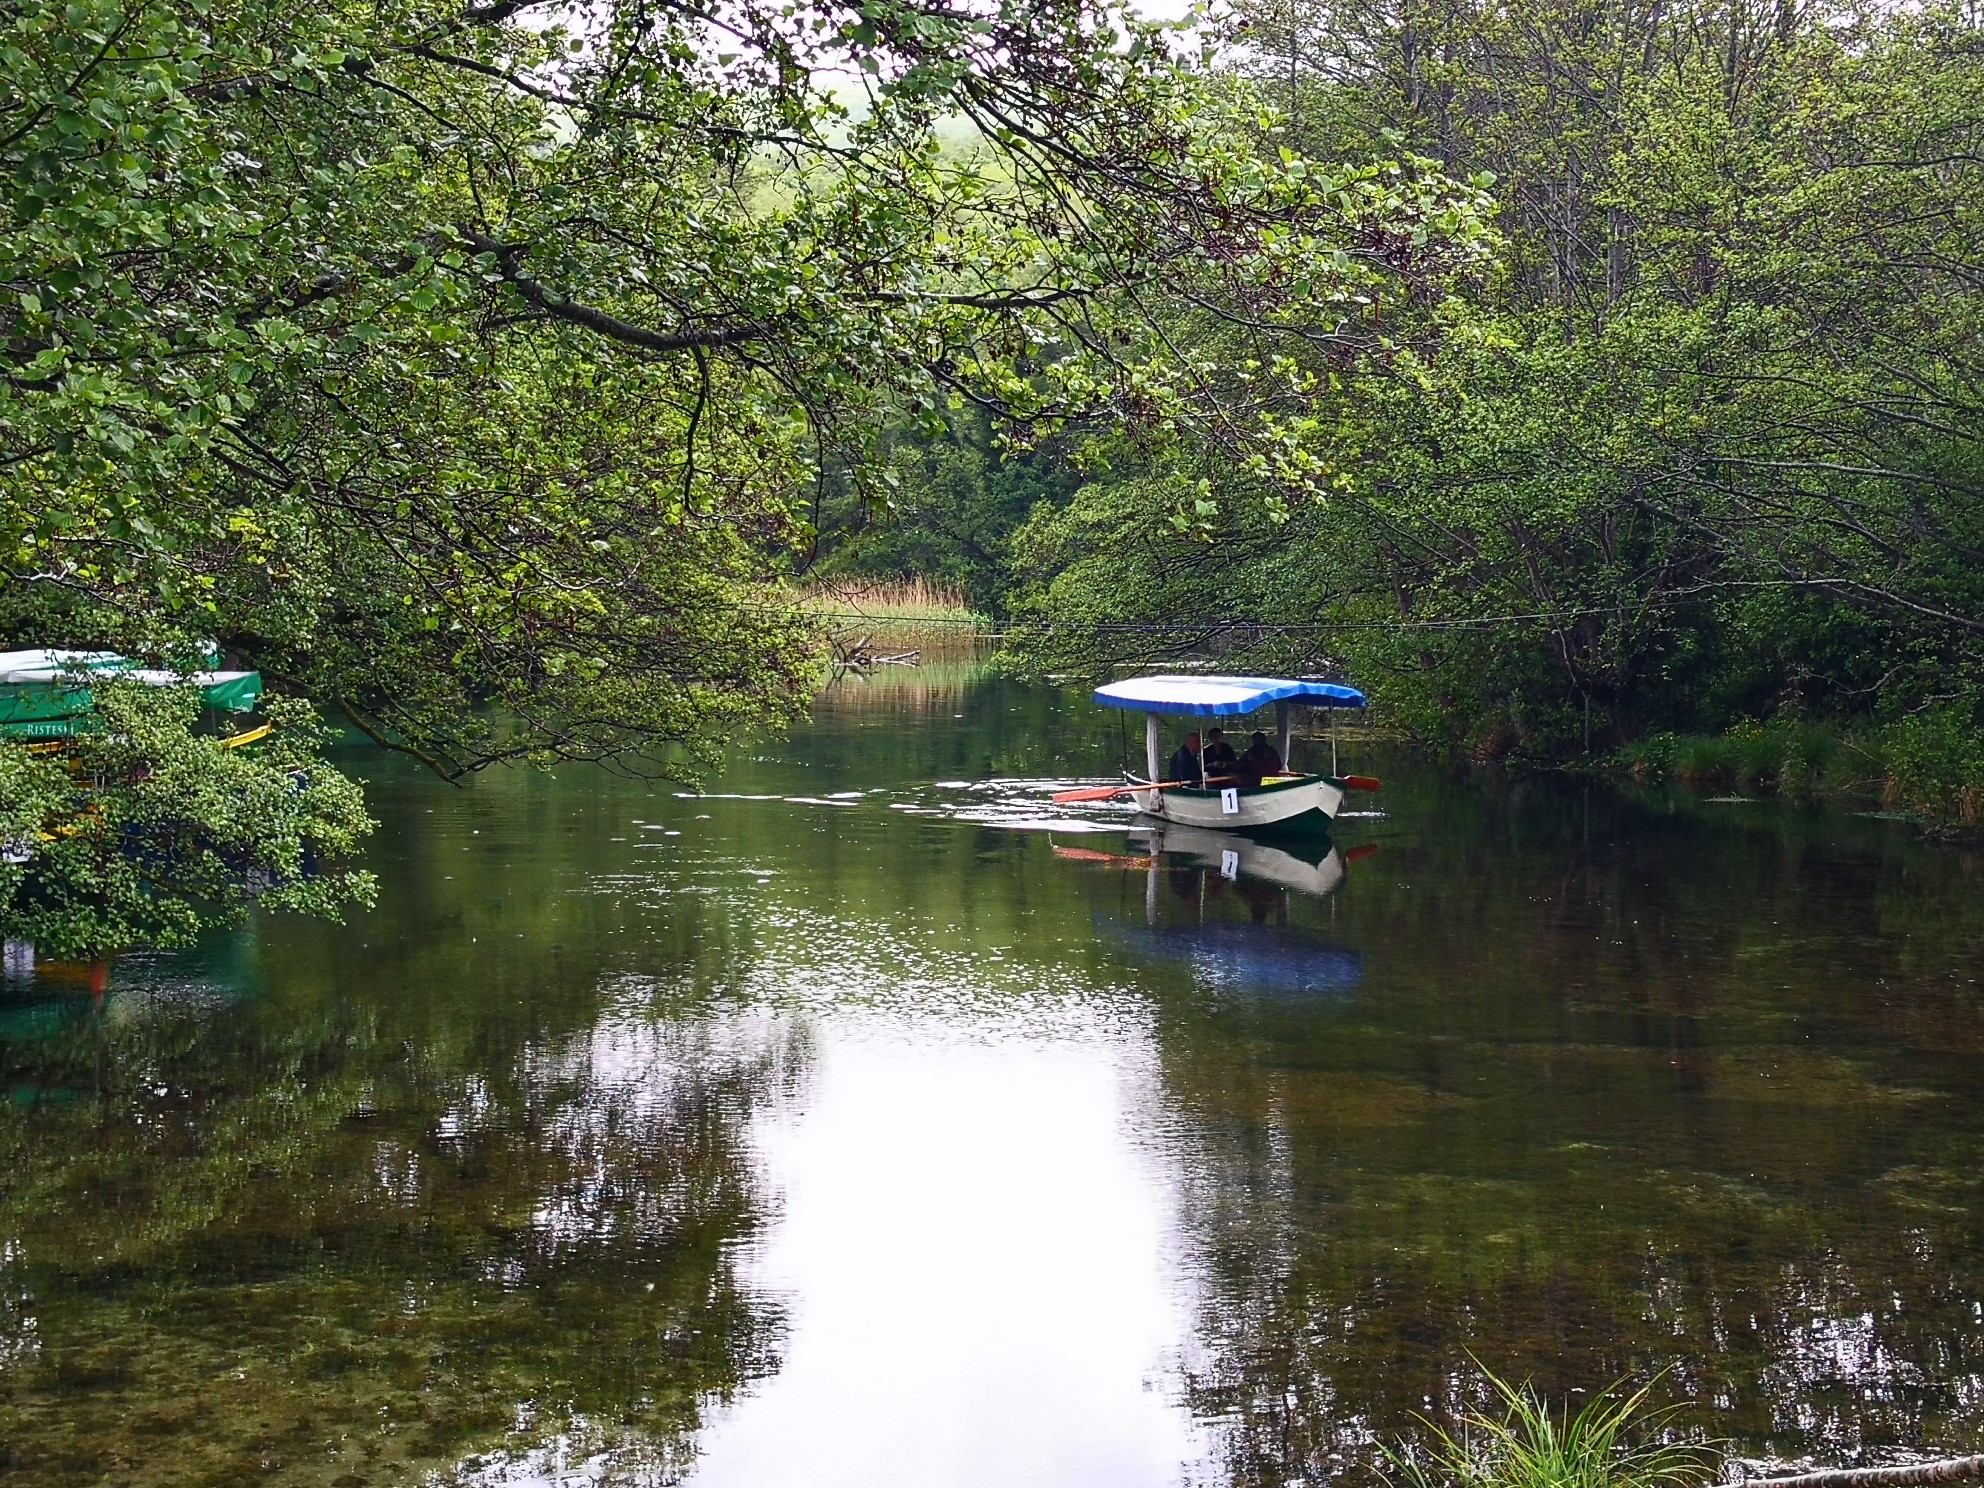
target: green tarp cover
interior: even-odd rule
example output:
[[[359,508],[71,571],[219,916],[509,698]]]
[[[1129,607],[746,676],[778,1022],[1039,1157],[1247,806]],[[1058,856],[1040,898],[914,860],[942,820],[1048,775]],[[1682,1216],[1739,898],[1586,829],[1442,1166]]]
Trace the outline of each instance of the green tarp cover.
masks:
[[[73,731],[76,720],[90,711],[94,703],[87,688],[34,685],[0,686],[0,737],[33,739],[66,737]]]
[[[203,683],[203,700],[206,707],[222,711],[251,712],[257,705],[262,692],[262,679],[258,672],[216,673],[206,674],[213,679]]]
[[[260,673],[249,671],[204,671],[187,675],[148,667],[115,653],[50,650],[0,652],[0,737],[23,739],[50,739],[70,736],[95,705],[90,689],[77,683],[77,673],[113,675],[149,686],[197,685],[201,690],[203,706],[219,711],[246,713],[256,708],[263,688]]]

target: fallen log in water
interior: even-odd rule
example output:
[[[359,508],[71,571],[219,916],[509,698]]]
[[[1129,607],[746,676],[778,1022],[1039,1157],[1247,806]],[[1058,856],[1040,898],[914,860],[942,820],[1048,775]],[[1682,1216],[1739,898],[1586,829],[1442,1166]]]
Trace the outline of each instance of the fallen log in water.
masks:
[[[920,666],[920,649],[897,652],[883,652],[876,649],[872,637],[864,636],[861,640],[850,643],[838,638],[831,640],[836,667],[860,673],[881,665]]]
[[[1823,1470],[1788,1476],[1761,1476],[1737,1479],[1721,1484],[1716,1488],[1926,1488],[1935,1485],[1984,1479],[1984,1454],[1878,1468]]]

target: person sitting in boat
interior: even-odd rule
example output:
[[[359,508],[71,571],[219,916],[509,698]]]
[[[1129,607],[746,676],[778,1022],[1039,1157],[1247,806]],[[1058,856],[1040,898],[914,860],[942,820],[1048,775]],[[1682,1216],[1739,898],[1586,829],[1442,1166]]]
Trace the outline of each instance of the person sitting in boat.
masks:
[[[1256,731],[1252,736],[1249,749],[1238,761],[1237,770],[1243,784],[1258,787],[1266,777],[1284,773],[1284,763],[1279,754],[1268,741],[1264,732]]]
[[[1207,731],[1202,757],[1202,765],[1205,776],[1209,778],[1232,775],[1238,763],[1238,756],[1221,729],[1214,728]]]
[[[1166,780],[1199,788],[1204,784],[1200,753],[1200,735],[1195,732],[1187,735],[1182,745],[1171,758],[1166,771]]]

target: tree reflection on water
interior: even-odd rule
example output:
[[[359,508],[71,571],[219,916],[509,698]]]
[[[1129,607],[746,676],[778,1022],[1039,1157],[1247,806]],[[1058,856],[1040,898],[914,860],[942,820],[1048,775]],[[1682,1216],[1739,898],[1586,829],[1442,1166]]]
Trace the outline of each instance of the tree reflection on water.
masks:
[[[763,1228],[766,1203],[741,1146],[752,1114],[790,1089],[806,1062],[805,1042],[786,1023],[717,1007],[683,1018],[641,977],[593,980],[538,964],[529,1000],[470,999],[486,1016],[442,1019],[417,998],[245,1011],[133,988],[75,1006],[38,1040],[6,1043],[6,1306],[9,1481],[66,1485],[110,1473],[123,1482],[376,1481],[449,1469],[470,1476],[604,1459],[626,1480],[672,1480],[688,1459],[706,1408],[777,1365],[779,1310],[738,1283],[736,1250]]]
[[[1785,817],[1754,831],[1713,830],[1643,801],[1593,805],[1573,792],[1538,786],[1430,800],[1367,873],[1351,873],[1338,921],[1368,953],[1369,974],[1351,1009],[1285,999],[1226,1000],[1165,1025],[1166,1089],[1200,1134],[1184,1201],[1201,1295],[1185,1398],[1223,1428],[1224,1473],[1237,1484],[1315,1482],[1382,1469],[1382,1450],[1489,1398],[1475,1362],[1566,1400],[1620,1377],[1653,1378],[1678,1427],[1729,1440],[1737,1450],[1851,1463],[1888,1446],[1974,1450],[1984,1426],[1984,1206],[1973,1061],[1984,1048],[1976,890],[1961,860],[1873,842],[1843,850],[1832,824]]]

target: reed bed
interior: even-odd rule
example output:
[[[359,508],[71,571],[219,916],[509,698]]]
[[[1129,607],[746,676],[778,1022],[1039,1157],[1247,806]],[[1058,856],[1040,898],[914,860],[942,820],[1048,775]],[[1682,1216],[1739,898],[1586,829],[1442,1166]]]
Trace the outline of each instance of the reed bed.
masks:
[[[920,577],[886,580],[842,580],[817,584],[804,594],[804,606],[827,621],[837,638],[856,644],[865,640],[871,649],[963,650],[980,646],[993,628],[988,618],[973,611],[962,590]]]

